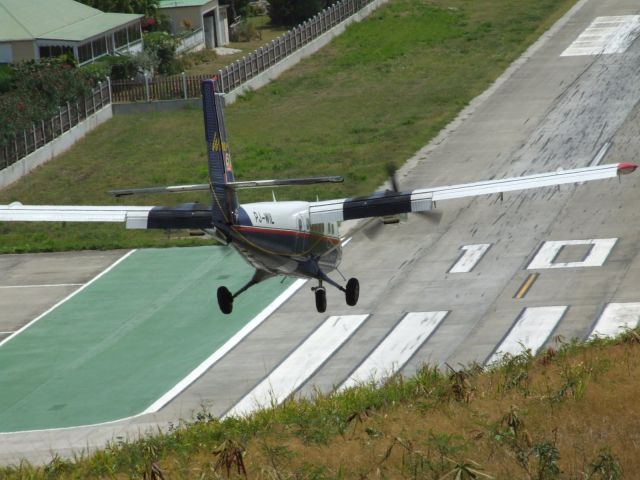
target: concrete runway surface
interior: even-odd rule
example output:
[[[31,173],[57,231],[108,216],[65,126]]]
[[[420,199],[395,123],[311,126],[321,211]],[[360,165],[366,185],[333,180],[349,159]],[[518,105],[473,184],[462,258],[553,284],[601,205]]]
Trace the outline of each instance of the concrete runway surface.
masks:
[[[316,314],[309,282],[215,361],[204,366],[179,393],[155,412],[113,423],[60,430],[0,434],[0,461],[12,462],[23,456],[33,461],[48,461],[53,450],[64,455],[76,449],[93,448],[117,437],[133,437],[146,430],[191,417],[204,408],[214,415],[241,414],[294,394],[307,394],[318,388],[327,391],[367,379],[377,380],[396,370],[408,375],[425,362],[438,365],[492,362],[504,352],[517,352],[523,345],[536,351],[554,343],[554,338],[586,338],[594,333],[609,334],[637,325],[640,318],[639,200],[640,174],[579,186],[575,185],[468,200],[445,201],[436,207],[444,213],[441,223],[434,226],[416,214],[403,224],[385,227],[374,239],[358,232],[346,247],[340,271],[361,281],[360,304],[347,308],[342,293],[329,289],[327,314]],[[402,189],[443,185],[625,161],[637,161],[640,150],[640,39],[640,6],[631,0],[582,0],[514,64],[489,90],[476,99],[441,135],[413,157],[398,173]],[[16,273],[0,285],[0,306],[10,306],[0,322],[0,331],[14,332],[75,289],[116,260],[123,252],[0,257],[0,270]],[[23,290],[30,299],[25,308],[16,288],[3,290],[1,286],[44,284],[67,285]],[[54,268],[46,267],[78,254],[84,261]],[[601,34],[579,37],[590,27]]]

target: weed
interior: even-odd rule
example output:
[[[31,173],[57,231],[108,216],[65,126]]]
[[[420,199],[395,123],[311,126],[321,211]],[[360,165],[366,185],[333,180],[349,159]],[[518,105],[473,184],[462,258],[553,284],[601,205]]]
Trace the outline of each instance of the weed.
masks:
[[[524,349],[523,352],[517,355],[505,354],[499,362],[499,374],[501,377],[501,381],[499,385],[499,391],[506,392],[514,389],[526,397],[530,394],[530,380],[529,371],[532,365],[533,356],[530,349]]]
[[[591,471],[588,479],[609,480],[618,480],[623,478],[621,465],[613,455],[608,447],[600,450],[598,456],[590,463]]]
[[[553,441],[546,440],[539,443],[534,444],[531,449],[534,456],[537,459],[536,474],[535,478],[539,480],[549,480],[557,478],[560,473],[560,469],[557,463],[560,457],[556,443],[555,436]]]
[[[244,457],[245,449],[243,445],[236,441],[231,439],[227,439],[215,450],[212,452],[217,458],[214,467],[214,471],[220,471],[224,468],[227,478],[229,478],[234,467],[238,475],[242,475],[247,479],[247,473],[244,461]]]
[[[493,479],[494,477],[482,472],[483,467],[478,463],[468,459],[464,461],[458,462],[450,459],[446,459],[453,464],[453,468],[440,479],[453,478],[456,480],[468,480],[482,478]]]

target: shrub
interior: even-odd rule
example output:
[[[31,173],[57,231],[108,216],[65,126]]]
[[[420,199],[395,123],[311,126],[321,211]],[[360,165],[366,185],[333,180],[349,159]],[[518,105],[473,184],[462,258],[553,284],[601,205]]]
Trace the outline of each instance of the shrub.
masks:
[[[230,40],[233,42],[248,42],[255,39],[261,39],[262,35],[260,31],[256,28],[254,24],[246,21],[247,20],[243,20],[238,23],[234,25],[230,32]]]
[[[3,120],[0,124],[0,146],[4,145],[16,134],[36,123],[51,118],[57,111],[58,107],[68,102],[74,102],[88,94],[99,78],[98,72],[77,67],[66,58],[56,58],[42,59],[38,62],[28,61],[10,65],[8,71],[4,69],[4,92],[0,97],[0,116]]]
[[[177,40],[169,34],[165,32],[151,32],[144,35],[144,49],[146,53],[156,58],[158,62],[157,67],[158,73],[165,74],[174,74],[178,73],[182,70],[180,62],[176,57],[176,51],[178,44]]]
[[[270,0],[269,13],[272,24],[277,25],[294,26],[307,20],[331,4],[332,0]]]

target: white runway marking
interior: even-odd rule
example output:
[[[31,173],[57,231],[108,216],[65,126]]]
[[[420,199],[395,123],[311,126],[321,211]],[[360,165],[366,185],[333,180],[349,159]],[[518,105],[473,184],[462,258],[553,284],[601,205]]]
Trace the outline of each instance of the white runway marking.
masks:
[[[640,15],[624,15],[622,16],[609,16],[597,17],[585,31],[581,33],[578,37],[560,56],[579,56],[621,53],[625,52],[635,39],[640,33]]]
[[[233,348],[256,328],[278,308],[304,285],[308,281],[303,279],[298,279],[259,314],[248,323],[222,346],[190,373],[174,387],[146,409],[142,414],[157,412],[179,394],[204,373],[215,363]]]
[[[606,307],[597,321],[589,338],[593,338],[597,336],[602,337],[612,337],[624,332],[625,330],[637,327],[640,320],[640,303],[609,303]]]
[[[338,391],[371,381],[378,383],[401,369],[432,334],[446,316],[449,311],[436,311],[434,312],[413,312],[406,314],[402,320],[395,327],[339,388]]]
[[[330,317],[319,327],[292,353],[261,382],[222,417],[237,416],[245,416],[258,409],[279,404],[295,391],[322,366],[325,361],[346,341],[370,315],[357,315],[335,316]]]
[[[99,274],[88,282],[76,290],[30,322],[28,323],[8,337],[0,341],[0,347],[15,337],[45,316],[86,288],[113,269],[136,251],[137,250],[132,250],[125,254]]]
[[[567,306],[546,306],[544,307],[530,307],[525,309],[502,342],[486,363],[490,364],[500,360],[506,354],[516,355],[521,353],[527,349],[529,349],[535,354],[541,346],[545,343],[568,308]]]
[[[459,248],[465,252],[462,255],[454,265],[450,269],[447,273],[467,273],[471,271],[485,254],[491,245],[492,244],[477,244],[473,245],[466,245]]]
[[[84,284],[78,283],[68,283],[66,284],[45,284],[23,285],[1,286],[0,285],[0,289],[6,289],[27,288],[47,288],[64,287],[81,286]]]
[[[590,267],[602,266],[616,243],[618,239],[615,238],[601,239],[571,240],[563,241],[546,241],[527,267],[530,270],[540,269]],[[563,247],[574,245],[593,245],[587,256],[582,261],[562,263],[562,262],[554,263],[554,260]]]

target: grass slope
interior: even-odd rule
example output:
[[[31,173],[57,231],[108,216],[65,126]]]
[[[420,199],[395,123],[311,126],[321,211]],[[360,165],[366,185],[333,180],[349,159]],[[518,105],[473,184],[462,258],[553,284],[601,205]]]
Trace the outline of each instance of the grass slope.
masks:
[[[364,385],[334,396],[320,396],[310,401],[290,401],[275,409],[262,411],[244,419],[228,419],[223,422],[203,414],[193,423],[175,427],[171,432],[131,443],[114,444],[87,457],[69,461],[56,458],[45,467],[34,467],[26,463],[0,469],[0,479],[93,478],[140,478],[203,479],[228,478],[279,479],[354,479],[379,478],[400,479],[489,478],[512,479],[608,479],[635,478],[640,469],[639,420],[635,407],[640,391],[640,332],[631,331],[614,340],[597,340],[587,344],[569,343],[535,357],[527,353],[504,359],[501,365],[487,372],[477,366],[445,374],[426,366],[412,379],[393,378],[380,388]]]
[[[471,99],[483,91],[531,43],[575,2],[571,0],[392,0],[362,22],[351,27],[321,51],[258,92],[249,93],[226,111],[236,175],[241,179],[337,174],[346,177],[344,185],[279,191],[278,198],[329,198],[369,193],[385,180],[385,163],[400,164],[437,134]],[[0,204],[17,200],[27,203],[131,204],[132,199],[114,200],[104,194],[110,188],[201,182],[207,182],[202,133],[202,113],[196,109],[177,112],[117,117],[90,134],[73,149],[0,193]],[[199,243],[192,239],[170,239],[165,232],[126,232],[121,225],[0,225],[0,253],[51,250],[126,248],[137,246],[181,245]],[[209,203],[205,195],[182,194],[178,196],[137,198],[133,201],[152,204],[198,200]],[[255,191],[243,195],[242,200],[267,199],[271,192]]]

